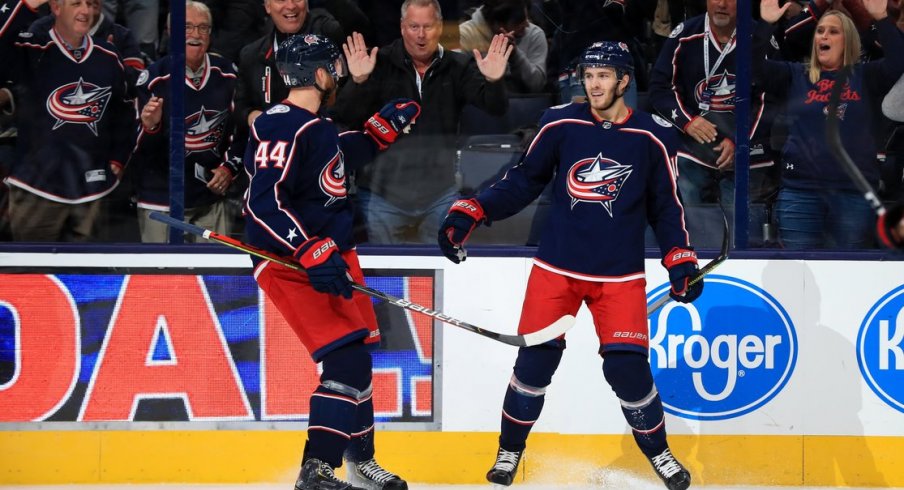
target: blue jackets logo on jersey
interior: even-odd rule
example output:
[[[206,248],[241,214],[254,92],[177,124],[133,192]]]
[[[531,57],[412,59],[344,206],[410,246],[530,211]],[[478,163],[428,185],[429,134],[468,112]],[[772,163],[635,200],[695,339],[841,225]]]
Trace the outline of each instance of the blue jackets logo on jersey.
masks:
[[[901,381],[904,374],[904,286],[900,286],[884,296],[869,311],[859,329],[857,340],[857,359],[862,375],[873,392],[888,405],[904,413],[904,385]]]
[[[612,204],[618,197],[625,182],[633,170],[630,165],[622,165],[613,160],[605,158],[599,153],[595,158],[584,159],[577,162],[569,169],[567,177],[567,191],[572,200],[571,205],[572,209],[579,202],[600,203],[611,217],[613,215]]]
[[[97,124],[103,115],[111,96],[111,87],[99,87],[80,78],[78,82],[70,83],[57,88],[48,96],[46,107],[48,112],[57,120],[52,129],[54,130],[67,123],[78,124],[84,124],[97,136]]]
[[[734,102],[735,90],[735,75],[724,70],[721,74],[715,75],[708,79],[704,79],[697,83],[694,89],[694,96],[699,105],[705,98],[703,93],[706,89],[710,92],[709,101],[710,106],[709,111],[714,112],[733,112],[735,104]]]
[[[707,276],[705,293],[692,304],[671,302],[650,317],[650,361],[665,411],[680,417],[701,420],[714,420],[734,418],[755,410],[764,405],[781,391],[793,373],[798,349],[795,329],[789,316],[778,302],[765,291],[750,283],[727,276]],[[669,284],[665,283],[649,294],[648,299],[654,299],[668,292]]]
[[[186,133],[185,136],[185,148],[186,154],[211,150],[216,154],[219,154],[218,148],[220,140],[223,134],[228,115],[228,111],[222,111],[208,110],[202,105],[199,111],[186,117],[185,122]]]
[[[320,177],[320,188],[329,198],[324,205],[326,207],[341,199],[345,199],[347,196],[346,182],[344,164],[344,157],[341,151],[321,170]]]

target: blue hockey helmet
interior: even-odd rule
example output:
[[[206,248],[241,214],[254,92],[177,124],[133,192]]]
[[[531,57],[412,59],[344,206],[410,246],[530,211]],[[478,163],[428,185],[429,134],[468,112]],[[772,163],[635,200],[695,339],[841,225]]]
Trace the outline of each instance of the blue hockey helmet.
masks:
[[[315,73],[318,68],[323,68],[337,81],[344,73],[341,54],[337,47],[327,38],[313,34],[297,34],[290,36],[278,45],[275,63],[288,88],[315,86]]]
[[[579,79],[583,79],[583,73],[585,68],[592,67],[602,67],[606,66],[615,68],[619,74],[626,73],[633,78],[634,72],[634,59],[626,43],[622,42],[608,41],[603,41],[594,43],[585,49],[577,60],[576,69],[576,74]]]

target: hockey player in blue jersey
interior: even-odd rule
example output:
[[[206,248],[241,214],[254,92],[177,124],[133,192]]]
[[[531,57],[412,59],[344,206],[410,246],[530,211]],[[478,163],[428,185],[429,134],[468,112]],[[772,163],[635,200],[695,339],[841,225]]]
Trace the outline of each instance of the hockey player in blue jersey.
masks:
[[[340,51],[326,38],[311,34],[290,36],[277,47],[276,66],[290,93],[284,101],[268,109],[253,122],[243,164],[250,177],[245,208],[247,242],[279,255],[292,255],[305,269],[304,274],[269,261],[256,261],[254,275],[259,285],[270,298],[316,362],[322,362],[321,383],[311,396],[308,435],[301,470],[295,485],[296,490],[407,490],[406,481],[382,468],[374,458],[372,363],[368,347],[379,344],[380,338],[370,297],[353,291],[350,281],[364,283],[352,236],[353,213],[347,198],[347,173],[371,161],[377,152],[387,148],[420,113],[419,104],[409,100],[394,100],[366,122],[364,131],[351,131],[339,134],[331,121],[318,115],[323,103],[333,98],[342,69]],[[333,469],[342,465],[344,452],[350,463],[347,473],[356,486],[336,478]]]
[[[575,315],[584,302],[592,314],[600,344],[604,376],[617,396],[636,442],[669,490],[683,490],[690,486],[690,473],[673,457],[667,444],[662,405],[649,366],[644,263],[644,235],[647,222],[652,226],[664,257],[662,264],[668,269],[673,299],[690,303],[702,293],[702,281],[688,285],[698,271],[696,255],[691,248],[675,178],[676,134],[670,123],[657,116],[635,111],[624,103],[623,94],[633,79],[633,61],[626,44],[615,42],[594,43],[582,53],[577,69],[584,84],[587,102],[550,108],[541,118],[539,132],[520,161],[503,178],[474,198],[455,201],[440,229],[439,244],[444,255],[457,264],[466,258],[465,242],[476,227],[514,215],[540,195],[550,180],[553,184],[553,204],[530,275],[518,330],[521,335],[535,331],[566,314]],[[486,479],[499,486],[511,485],[532,427],[540,415],[547,387],[559,364],[565,345],[564,337],[538,346],[520,348],[504,401],[497,458]]]

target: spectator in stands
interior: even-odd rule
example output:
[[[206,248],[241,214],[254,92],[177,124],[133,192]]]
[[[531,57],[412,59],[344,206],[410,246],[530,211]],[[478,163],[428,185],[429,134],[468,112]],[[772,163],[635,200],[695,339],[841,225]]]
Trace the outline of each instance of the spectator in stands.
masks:
[[[811,58],[808,64],[771,61],[764,55],[774,25],[781,17],[788,6],[779,7],[778,0],[762,0],[760,7],[763,22],[755,29],[753,63],[754,79],[765,89],[785,99],[791,121],[788,138],[782,151],[782,186],[776,203],[780,242],[788,249],[834,248],[853,249],[870,247],[874,244],[873,231],[875,216],[866,201],[831,153],[825,141],[828,100],[838,71],[844,69],[852,71],[842,94],[838,114],[842,143],[867,180],[875,187],[878,183],[878,168],[875,164],[876,146],[871,108],[876,106],[904,72],[904,37],[886,13],[887,0],[864,0],[863,4],[874,21],[882,45],[890,55],[879,61],[859,63],[860,41],[854,22],[845,14],[832,10],[820,17],[812,43]]]
[[[508,38],[510,45],[514,46],[505,75],[506,88],[512,93],[542,93],[546,86],[546,60],[548,48],[544,32],[528,20],[528,5],[526,0],[487,0],[473,12],[471,19],[459,25],[460,48],[465,52],[477,51],[485,55],[495,35],[502,34]]]
[[[274,26],[270,33],[242,49],[239,56],[239,77],[235,101],[236,125],[237,129],[236,138],[243,141],[247,139],[247,129],[256,117],[271,106],[279,103],[288,95],[288,91],[276,68],[275,61],[277,46],[291,34],[301,33],[323,35],[339,46],[345,37],[340,24],[324,10],[320,9],[310,11],[306,0],[264,0],[264,7]],[[237,156],[241,156],[244,149],[237,149]]]
[[[0,6],[0,79],[12,78],[18,114],[18,143],[22,157],[5,181],[10,187],[10,219],[14,239],[20,241],[86,241],[92,237],[100,209],[100,199],[117,187],[132,139],[131,129],[135,116],[132,107],[126,100],[126,81],[124,71],[114,47],[105,40],[93,40],[89,35],[93,13],[87,2],[51,0],[50,6],[55,18],[53,29],[47,33],[25,33],[13,38],[35,20],[35,10],[48,0],[5,0]]]
[[[157,59],[157,50],[159,46],[159,36],[160,4],[159,0],[105,0],[102,5],[105,17],[115,23],[120,7],[122,7],[126,26],[133,32],[138,41],[140,50],[149,60]]]
[[[89,33],[95,41],[104,40],[114,45],[126,70],[127,78],[132,89],[141,72],[145,69],[145,61],[137,40],[129,29],[115,22],[104,14],[101,5],[104,0],[88,0],[88,4],[92,10],[92,26]],[[53,27],[55,18],[51,15],[38,18],[29,28],[30,33],[48,33]]]
[[[635,62],[635,76],[625,96],[626,105],[639,108],[637,92],[646,88],[648,79],[647,64],[642,55],[643,49],[639,40],[643,33],[645,19],[652,19],[655,8],[655,2],[640,0],[589,1],[584,0],[559,0],[561,23],[556,29],[551,41],[547,63],[547,73],[552,86],[558,87],[560,103],[571,102],[575,97],[584,98],[583,81],[575,75],[575,64],[578,57],[587,46],[599,41],[620,41],[628,45]]]
[[[861,55],[862,61],[875,60],[883,57],[883,50],[872,28],[873,20],[861,0],[808,0],[805,7],[801,8],[797,15],[792,16],[788,13],[799,10],[796,6],[792,4],[783,16],[777,23],[777,33],[776,38],[780,41],[783,59],[787,61],[803,61],[809,56],[812,43],[812,39],[817,23],[824,13],[830,9],[840,11],[853,20],[861,39]],[[894,9],[890,1],[888,9]],[[896,11],[892,20],[898,16]]]
[[[212,34],[210,51],[221,55],[225,58],[232,61],[239,60],[240,51],[246,46],[259,39],[267,33],[267,15],[262,0],[203,0],[210,10],[215,23],[215,30]]]
[[[707,0],[707,12],[677,25],[666,41],[654,66],[650,82],[650,99],[655,111],[672,122],[682,133],[684,148],[678,151],[679,184],[685,204],[696,204],[721,202],[730,207],[734,202],[735,111],[736,31],[737,7],[736,0]],[[774,193],[777,187],[777,177],[771,149],[768,143],[769,133],[767,110],[764,92],[755,88],[752,92],[750,130],[751,141],[749,194],[752,201],[761,201]],[[695,219],[694,210],[688,209],[689,222]]]
[[[364,168],[357,176],[358,196],[365,214],[368,236],[370,243],[388,244],[408,242],[431,243],[449,206],[457,196],[455,176],[455,150],[461,110],[468,102],[494,115],[502,115],[507,109],[506,91],[502,80],[512,48],[504,35],[495,35],[486,56],[477,54],[476,58],[444,49],[439,43],[442,27],[442,12],[438,0],[405,0],[401,9],[402,38],[379,50],[368,51],[360,34],[355,33],[344,47],[351,78],[340,90],[335,107],[336,119],[349,127],[357,128],[387,100],[395,98],[411,98],[421,104],[422,112],[410,135],[377,157],[374,164]]]
[[[185,147],[184,187],[185,221],[228,235],[232,221],[225,199],[226,190],[241,169],[241,160],[227,161],[226,154],[232,132],[232,101],[237,77],[231,62],[219,56],[208,54],[213,21],[207,5],[193,0],[186,0],[185,77],[171,77],[169,55],[152,64],[139,81],[140,124],[137,142],[131,162],[136,172],[139,226],[143,242],[167,242],[168,226],[149,218],[151,211],[169,212],[169,112],[166,100],[169,96],[171,80],[184,81]]]

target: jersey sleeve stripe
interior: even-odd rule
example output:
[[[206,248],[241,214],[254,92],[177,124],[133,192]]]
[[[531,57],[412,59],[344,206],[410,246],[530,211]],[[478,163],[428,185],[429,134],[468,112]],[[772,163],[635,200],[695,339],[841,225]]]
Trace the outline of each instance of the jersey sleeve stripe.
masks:
[[[593,125],[592,122],[576,119],[559,119],[546,124],[540,130],[534,138],[527,150],[525,154],[529,154],[545,132],[549,129],[556,126],[563,124],[572,124]]]

